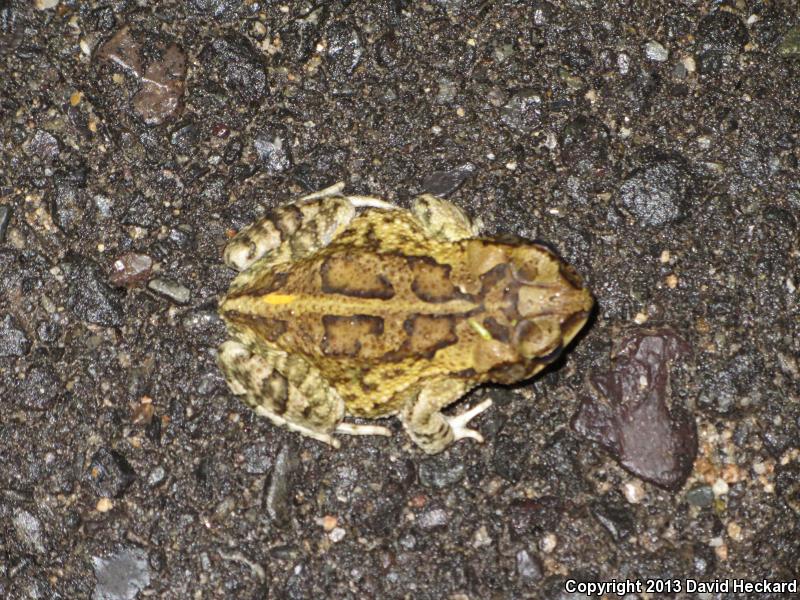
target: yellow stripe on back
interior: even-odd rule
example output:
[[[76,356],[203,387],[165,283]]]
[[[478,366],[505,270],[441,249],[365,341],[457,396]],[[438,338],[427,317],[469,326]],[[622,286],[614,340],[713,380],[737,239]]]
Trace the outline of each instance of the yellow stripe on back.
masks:
[[[262,296],[260,300],[268,304],[273,305],[282,305],[291,303],[295,301],[298,296],[294,294],[270,293]]]

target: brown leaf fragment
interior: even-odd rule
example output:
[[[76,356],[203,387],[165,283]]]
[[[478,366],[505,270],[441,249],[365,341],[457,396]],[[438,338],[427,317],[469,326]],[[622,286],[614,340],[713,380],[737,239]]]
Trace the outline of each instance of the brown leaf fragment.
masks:
[[[697,434],[694,420],[682,406],[668,407],[667,401],[671,396],[668,367],[670,362],[691,352],[688,344],[669,328],[655,329],[633,329],[621,339],[618,352],[612,356],[612,369],[606,373],[594,373],[589,379],[596,393],[585,399],[572,421],[573,429],[586,438],[599,444],[615,457],[621,466],[636,476],[668,490],[678,490],[690,475],[697,449]]]
[[[118,65],[132,74],[138,79],[141,75],[142,64],[141,59],[141,48],[139,44],[133,37],[128,26],[124,26],[99,48],[97,55],[99,59],[109,61]]]

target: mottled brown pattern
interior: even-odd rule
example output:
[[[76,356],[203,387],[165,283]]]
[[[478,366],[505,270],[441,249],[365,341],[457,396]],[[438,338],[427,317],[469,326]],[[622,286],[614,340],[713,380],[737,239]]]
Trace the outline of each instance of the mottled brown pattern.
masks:
[[[384,333],[384,320],[380,317],[364,315],[355,315],[348,317],[325,315],[322,319],[325,334],[322,340],[322,352],[328,356],[344,356],[353,357],[358,356],[363,346],[374,343],[374,339]]]
[[[339,294],[361,298],[373,298],[385,300],[391,299],[395,293],[394,287],[387,277],[380,270],[380,262],[376,257],[365,254],[359,254],[347,255],[337,254],[326,259],[321,266],[320,271],[322,282],[322,291],[326,293]]]
[[[296,205],[289,205],[274,212],[272,219],[275,227],[281,234],[281,239],[286,239],[297,231],[302,226],[302,212]]]

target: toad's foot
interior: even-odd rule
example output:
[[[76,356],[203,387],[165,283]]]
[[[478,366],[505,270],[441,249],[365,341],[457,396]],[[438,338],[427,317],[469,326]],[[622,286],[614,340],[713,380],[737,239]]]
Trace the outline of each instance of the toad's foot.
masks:
[[[255,412],[259,415],[267,418],[278,426],[282,426],[291,431],[297,432],[311,438],[329,445],[335,449],[340,449],[340,442],[330,434],[321,431],[315,430],[300,424],[288,420],[272,412],[261,406],[254,406]]]
[[[473,439],[483,444],[484,439],[480,432],[476,430],[468,428],[467,425],[471,420],[486,410],[492,405],[492,399],[487,399],[463,413],[453,417],[449,417],[445,416],[445,418],[452,429],[454,436],[454,440],[469,438]]]
[[[391,437],[392,432],[389,428],[381,426],[348,423],[342,422],[337,425],[335,431],[338,433],[353,435],[378,435]]]

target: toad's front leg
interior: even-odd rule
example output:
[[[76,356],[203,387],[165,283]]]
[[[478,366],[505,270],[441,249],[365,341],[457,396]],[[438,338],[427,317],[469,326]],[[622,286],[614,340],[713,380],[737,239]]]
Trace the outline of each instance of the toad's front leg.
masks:
[[[444,379],[425,383],[418,393],[409,397],[400,413],[400,417],[410,437],[422,450],[429,454],[437,454],[459,439],[470,438],[483,443],[483,437],[479,432],[467,426],[469,421],[490,407],[492,402],[489,398],[462,414],[452,417],[441,414],[441,409],[454,402],[469,390],[468,384],[460,380]]]

